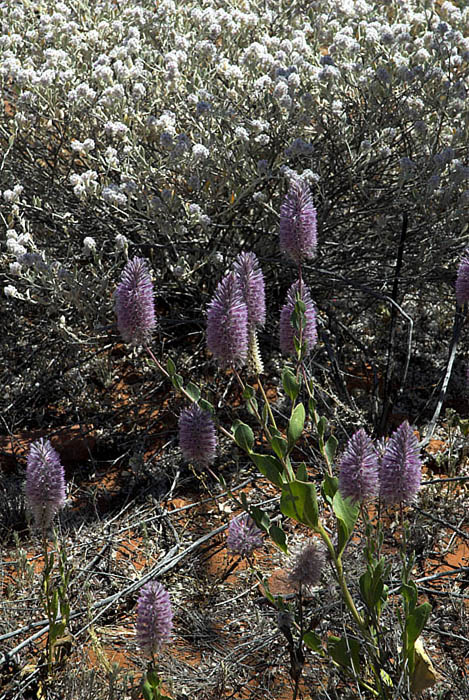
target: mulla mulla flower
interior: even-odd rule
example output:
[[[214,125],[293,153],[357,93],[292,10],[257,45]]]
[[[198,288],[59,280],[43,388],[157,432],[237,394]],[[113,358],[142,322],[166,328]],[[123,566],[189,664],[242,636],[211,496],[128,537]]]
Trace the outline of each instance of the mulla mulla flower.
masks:
[[[214,461],[216,454],[216,448],[217,442],[214,422],[208,412],[201,409],[195,402],[189,409],[184,409],[181,413],[179,420],[179,442],[182,453],[186,460],[204,465],[209,465]]]
[[[119,284],[115,292],[114,297],[118,328],[124,342],[135,346],[148,344],[151,338],[152,332],[156,324],[153,295],[153,285],[146,260],[135,257],[127,263],[122,273]]]
[[[207,315],[207,346],[222,367],[233,365],[243,365],[246,361],[248,349],[248,308],[243,299],[238,280],[236,274],[232,272],[225,276],[218,285],[213,298],[209,305]]]
[[[456,295],[457,303],[461,306],[469,302],[469,248],[467,248],[462,258],[458,268],[456,283]]]
[[[27,458],[25,492],[27,501],[34,518],[36,526],[44,533],[51,524],[54,517],[64,505],[66,497],[66,489],[64,471],[59,455],[49,441],[42,438],[31,444]]]
[[[259,349],[257,335],[257,328],[264,326],[266,318],[265,291],[264,278],[255,253],[249,252],[241,252],[234,264],[234,272],[237,277],[242,297],[247,307],[248,313],[248,342],[247,363],[248,371],[255,376],[264,372],[262,359]]]
[[[305,260],[314,256],[317,244],[317,214],[308,185],[304,182],[299,180],[293,180],[280,210],[280,249],[292,258],[295,263],[300,264]]]
[[[246,513],[233,517],[229,525],[226,546],[234,554],[238,554],[242,557],[250,556],[254,550],[262,546],[263,542],[261,530],[255,524],[254,520]]]
[[[371,439],[364,430],[360,429],[352,436],[348,442],[340,463],[339,480],[339,490],[343,498],[350,498],[353,503],[360,503],[377,495],[379,475],[378,456]]]
[[[289,288],[285,305],[281,308],[280,323],[280,347],[283,354],[288,354],[292,355],[296,354],[294,342],[294,337],[299,338],[299,331],[295,329],[292,323],[292,315],[294,311],[297,299],[299,288],[299,282],[297,281]],[[302,333],[302,340],[306,345],[306,350],[308,354],[317,341],[316,315],[316,311],[308,288],[303,284],[301,287],[301,299],[306,306],[304,314],[305,321]]]
[[[380,498],[385,505],[408,505],[414,500],[419,490],[421,481],[421,462],[419,454],[418,440],[409,424],[406,420],[392,435],[388,441],[381,460],[379,477],[380,481]]]
[[[297,590],[306,590],[318,585],[325,562],[326,558],[324,549],[317,539],[311,539],[305,544],[297,546],[291,555],[287,580]]]
[[[234,271],[237,276],[242,296],[248,310],[248,322],[249,328],[262,327],[265,323],[266,317],[265,288],[263,275],[256,255],[252,252],[242,252],[235,261],[234,266]]]
[[[164,586],[157,581],[153,580],[145,584],[141,589],[137,605],[137,611],[136,634],[138,643],[140,647],[147,656],[153,656],[158,651],[162,644],[169,640],[173,625],[173,615],[169,595]]]

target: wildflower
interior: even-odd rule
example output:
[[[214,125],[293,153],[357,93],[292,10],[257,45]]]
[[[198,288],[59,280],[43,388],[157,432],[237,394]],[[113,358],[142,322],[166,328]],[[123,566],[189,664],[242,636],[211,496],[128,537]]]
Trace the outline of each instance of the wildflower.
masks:
[[[142,587],[138,600],[137,607],[137,614],[136,633],[138,644],[146,655],[151,656],[159,649],[162,644],[168,641],[172,630],[173,624],[172,620],[173,616],[169,595],[163,585],[154,580],[149,582]]]
[[[317,215],[308,186],[303,181],[293,180],[280,210],[280,249],[287,254],[299,265],[305,258],[314,257],[317,243]]]
[[[254,520],[246,513],[233,517],[229,525],[226,546],[234,554],[238,554],[242,557],[250,556],[255,549],[261,547],[263,543],[261,531],[255,524]]]
[[[251,252],[242,252],[235,261],[234,266],[234,270],[238,280],[242,296],[248,311],[248,324],[250,328],[258,326],[264,326],[266,317],[265,292],[264,278],[257,258],[255,254]]]
[[[340,463],[339,482],[339,491],[344,498],[348,497],[354,502],[361,502],[376,495],[378,488],[378,457],[374,447],[372,441],[363,429],[359,429],[348,442]]]
[[[153,330],[156,324],[153,299],[153,286],[146,260],[136,257],[127,263],[122,273],[120,281],[114,295],[118,329],[125,343],[136,345],[146,345],[149,341]]]
[[[248,347],[248,309],[243,300],[239,284],[235,273],[230,273],[224,277],[218,285],[213,300],[209,303],[207,318],[207,342],[208,348],[219,362],[221,366],[232,365],[243,365],[246,360]]]
[[[94,238],[88,236],[83,239],[83,247],[84,253],[88,255],[96,253],[96,242]]]
[[[179,420],[179,442],[182,453],[184,457],[187,461],[191,461],[206,465],[213,463],[216,455],[216,448],[217,442],[214,423],[210,415],[207,411],[203,411],[195,402],[189,409],[184,409],[181,413]]]
[[[462,306],[469,301],[469,248],[467,248],[463,256],[458,269],[456,284],[456,295],[457,303]]]
[[[249,339],[247,361],[247,365],[249,376],[256,376],[264,372],[264,367],[258,344],[257,331],[251,329],[249,332]]]
[[[64,504],[66,493],[64,470],[57,452],[52,446],[49,440],[41,439],[31,444],[27,459],[25,492],[28,504],[32,513],[37,527],[43,532],[49,527],[54,517]]]
[[[408,504],[414,500],[420,488],[421,476],[421,464],[417,439],[408,422],[404,421],[393,434],[387,443],[380,467],[380,497],[385,504]]]
[[[288,577],[288,582],[297,590],[314,587],[318,585],[323,567],[325,563],[325,554],[324,550],[316,539],[311,539],[295,553],[292,554]]]
[[[295,307],[299,290],[299,282],[295,282],[288,291],[285,305],[281,308],[280,325],[280,347],[283,354],[296,354],[294,342],[294,337],[299,338],[299,331],[294,328],[292,324],[292,317]],[[304,322],[302,332],[302,340],[306,345],[306,349],[308,354],[317,341],[316,311],[308,288],[303,284],[301,288],[301,299],[305,305]]]

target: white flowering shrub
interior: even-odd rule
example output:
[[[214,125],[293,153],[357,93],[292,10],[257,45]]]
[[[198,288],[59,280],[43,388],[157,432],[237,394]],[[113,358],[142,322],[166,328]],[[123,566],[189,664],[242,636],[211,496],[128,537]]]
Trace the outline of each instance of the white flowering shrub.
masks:
[[[65,352],[86,377],[89,332],[101,348],[109,336],[112,286],[129,252],[151,258],[162,309],[172,321],[183,313],[198,324],[214,279],[245,244],[271,266],[278,305],[292,279],[288,272],[278,277],[277,212],[289,178],[298,175],[310,184],[318,211],[320,257],[305,268],[328,326],[345,352],[344,365],[349,365],[361,345],[383,355],[387,342],[386,318],[391,314],[394,274],[404,214],[408,219],[396,302],[407,299],[406,312],[420,326],[428,347],[421,360],[436,365],[435,346],[446,352],[433,311],[451,313],[455,263],[464,245],[469,198],[467,91],[469,64],[469,9],[465,3],[321,0],[284,6],[277,2],[185,2],[173,0],[84,3],[14,0],[0,6],[0,58],[2,167],[0,171],[0,208],[5,231],[1,262],[4,295],[10,308],[39,316],[54,351],[63,358],[60,340],[77,339]],[[41,351],[51,352],[38,338],[29,381],[43,374]],[[371,311],[364,317],[364,299]]]
[[[371,294],[363,346],[379,343],[384,317],[389,314],[403,213],[408,217],[397,300],[408,299],[407,314],[424,320],[423,332],[434,326],[433,305],[451,308],[454,265],[464,244],[469,199],[468,124],[465,107],[469,63],[468,8],[464,2],[379,2],[326,0],[282,6],[279,2],[179,2],[175,0],[83,3],[13,0],[0,6],[0,56],[2,167],[0,171],[1,210],[5,233],[2,250],[3,289],[9,305],[18,312],[22,300],[46,324],[50,340],[69,331],[80,341],[71,353],[74,358],[93,329],[97,343],[105,342],[116,266],[120,269],[129,251],[151,257],[162,305],[174,320],[190,300],[197,320],[206,301],[204,279],[212,286],[215,274],[246,244],[266,261],[277,256],[278,206],[290,176],[300,176],[311,185],[320,221],[320,258],[304,270],[314,284],[317,299],[345,350],[351,340],[339,330],[344,303],[348,306],[348,330],[361,333],[363,299]],[[279,278],[274,265],[271,273],[279,284],[278,303],[291,280],[287,275]],[[358,346],[352,341],[351,358]]]

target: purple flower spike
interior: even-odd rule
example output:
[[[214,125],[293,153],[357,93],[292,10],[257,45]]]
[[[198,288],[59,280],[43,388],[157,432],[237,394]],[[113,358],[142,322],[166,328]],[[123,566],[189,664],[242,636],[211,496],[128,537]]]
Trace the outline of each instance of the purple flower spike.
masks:
[[[292,326],[292,315],[295,307],[297,294],[299,289],[299,282],[295,282],[290,288],[287,294],[286,302],[281,311],[280,322],[280,346],[282,354],[296,355],[294,343],[294,336],[299,337],[299,332]],[[308,354],[317,341],[316,315],[316,311],[308,288],[303,283],[301,298],[306,307],[305,312],[305,323],[302,334],[302,339],[306,344]]]
[[[325,562],[325,552],[323,548],[315,538],[306,543],[302,548],[292,555],[292,559],[288,576],[288,582],[297,590],[304,589],[308,589],[318,585]]]
[[[227,538],[227,548],[234,554],[238,554],[242,557],[250,556],[255,549],[261,547],[263,543],[261,530],[256,526],[254,520],[246,513],[235,517],[230,521]]]
[[[411,503],[415,498],[420,488],[421,476],[421,461],[419,455],[419,448],[417,439],[409,423],[405,420],[393,434],[387,443],[380,467],[380,497],[385,505],[399,504],[406,505]]]
[[[66,491],[64,470],[57,452],[52,446],[49,440],[40,439],[31,444],[27,458],[26,479],[25,490],[27,501],[34,518],[36,526],[44,533],[50,525],[57,512],[65,505]]]
[[[222,367],[233,365],[243,365],[246,361],[248,349],[248,309],[243,300],[239,284],[235,273],[230,273],[224,277],[218,285],[213,300],[209,303],[207,318],[207,346]]]
[[[214,422],[208,412],[202,410],[197,404],[193,404],[189,409],[184,409],[181,413],[179,420],[179,442],[182,453],[186,460],[204,465],[208,465],[214,462],[216,454],[216,448],[217,442]]]
[[[307,184],[295,179],[291,184],[280,210],[280,249],[286,253],[298,264],[305,260],[314,256],[317,244],[317,213]]]
[[[458,268],[456,283],[456,295],[457,303],[461,306],[469,302],[469,247],[465,252]]]
[[[172,619],[173,617],[169,595],[163,585],[156,581],[150,581],[142,587],[138,600],[137,607],[137,614],[136,633],[138,644],[147,656],[151,656],[159,649],[161,645],[169,640],[173,625]]]
[[[251,252],[242,252],[238,257],[234,264],[234,270],[240,286],[242,297],[248,309],[248,324],[250,328],[259,327],[264,326],[266,318],[265,289],[263,274],[257,258],[255,254]]]
[[[120,282],[114,294],[115,306],[118,328],[124,342],[135,346],[148,344],[151,338],[152,332],[156,324],[153,296],[153,285],[146,261],[141,258],[135,257],[127,263],[122,273]]]
[[[360,429],[351,438],[348,442],[340,463],[339,482],[339,490],[343,498],[349,498],[355,503],[359,503],[377,496],[379,475],[378,456],[371,439],[364,430]]]

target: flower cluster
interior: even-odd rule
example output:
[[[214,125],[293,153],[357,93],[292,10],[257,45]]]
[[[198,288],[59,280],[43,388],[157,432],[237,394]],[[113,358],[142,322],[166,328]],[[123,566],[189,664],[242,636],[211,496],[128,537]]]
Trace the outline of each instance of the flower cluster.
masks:
[[[306,544],[300,544],[295,548],[293,545],[288,568],[289,568],[287,580],[296,590],[301,590],[305,591],[318,585],[326,559],[325,551],[318,539],[314,538],[306,542]]]
[[[379,472],[378,457],[372,441],[363,429],[355,433],[349,441],[340,463],[339,482],[339,490],[344,498],[348,497],[354,502],[362,502],[377,495]]]
[[[381,461],[379,478],[380,482],[380,497],[383,503],[390,505],[397,504],[408,505],[414,500],[419,490],[421,481],[421,463],[418,442],[414,432],[407,421],[402,423],[390,438],[387,444]]]
[[[114,295],[114,305],[117,318],[118,329],[125,343],[136,345],[146,345],[150,341],[152,332],[156,324],[153,296],[153,285],[146,261],[141,258],[135,257],[127,263],[122,273],[120,281]]]
[[[37,528],[44,533],[51,524],[54,517],[64,505],[66,493],[64,470],[57,452],[52,446],[49,440],[41,439],[31,444],[27,458],[25,492],[27,501],[34,518]]]
[[[137,607],[137,613],[136,634],[138,643],[142,650],[146,655],[151,657],[158,651],[162,644],[167,642],[170,637],[173,625],[173,616],[169,594],[166,590],[163,585],[156,581],[150,581],[142,587],[138,600]]]
[[[248,349],[248,308],[243,298],[238,279],[235,273],[231,272],[223,278],[218,285],[213,298],[208,308],[207,319],[207,346],[222,367],[230,365],[243,365],[246,361]]]
[[[193,404],[189,409],[184,409],[181,413],[179,420],[179,445],[184,458],[188,461],[197,463],[203,466],[211,464],[215,460],[217,442],[214,423],[210,415],[207,411],[203,411],[197,404]]]
[[[363,429],[356,432],[348,442],[340,463],[339,488],[341,495],[355,503],[361,503],[378,495],[385,505],[408,505],[414,500],[420,488],[421,476],[421,463],[417,438],[406,420],[392,435],[387,442],[381,442],[375,446]]]
[[[260,548],[263,543],[262,534],[255,524],[254,520],[246,513],[233,517],[229,525],[226,545],[229,551],[242,557],[247,557],[251,555],[255,549]]]
[[[290,256],[296,264],[301,264],[304,260],[314,256],[317,243],[317,215],[308,186],[304,181],[293,180],[280,210],[280,249]]]
[[[237,277],[243,299],[248,311],[248,324],[250,328],[255,328],[264,326],[266,318],[265,289],[263,274],[256,256],[253,252],[242,252],[235,261],[234,266],[234,271]]]
[[[293,326],[293,316],[298,297],[305,304],[304,321],[302,329],[302,341],[306,346],[306,354],[310,353],[317,341],[316,312],[309,289],[302,283],[300,292],[300,282],[295,282],[290,288],[287,294],[286,302],[281,310],[280,321],[280,346],[282,353],[290,355],[296,355],[294,339],[299,341],[300,335],[299,331]]]
[[[251,252],[242,252],[235,261],[233,269],[219,284],[208,308],[207,319],[207,346],[222,367],[229,365],[243,365],[247,361],[259,370],[262,366],[257,343],[256,330],[265,324],[266,311],[264,278],[256,255]]]

